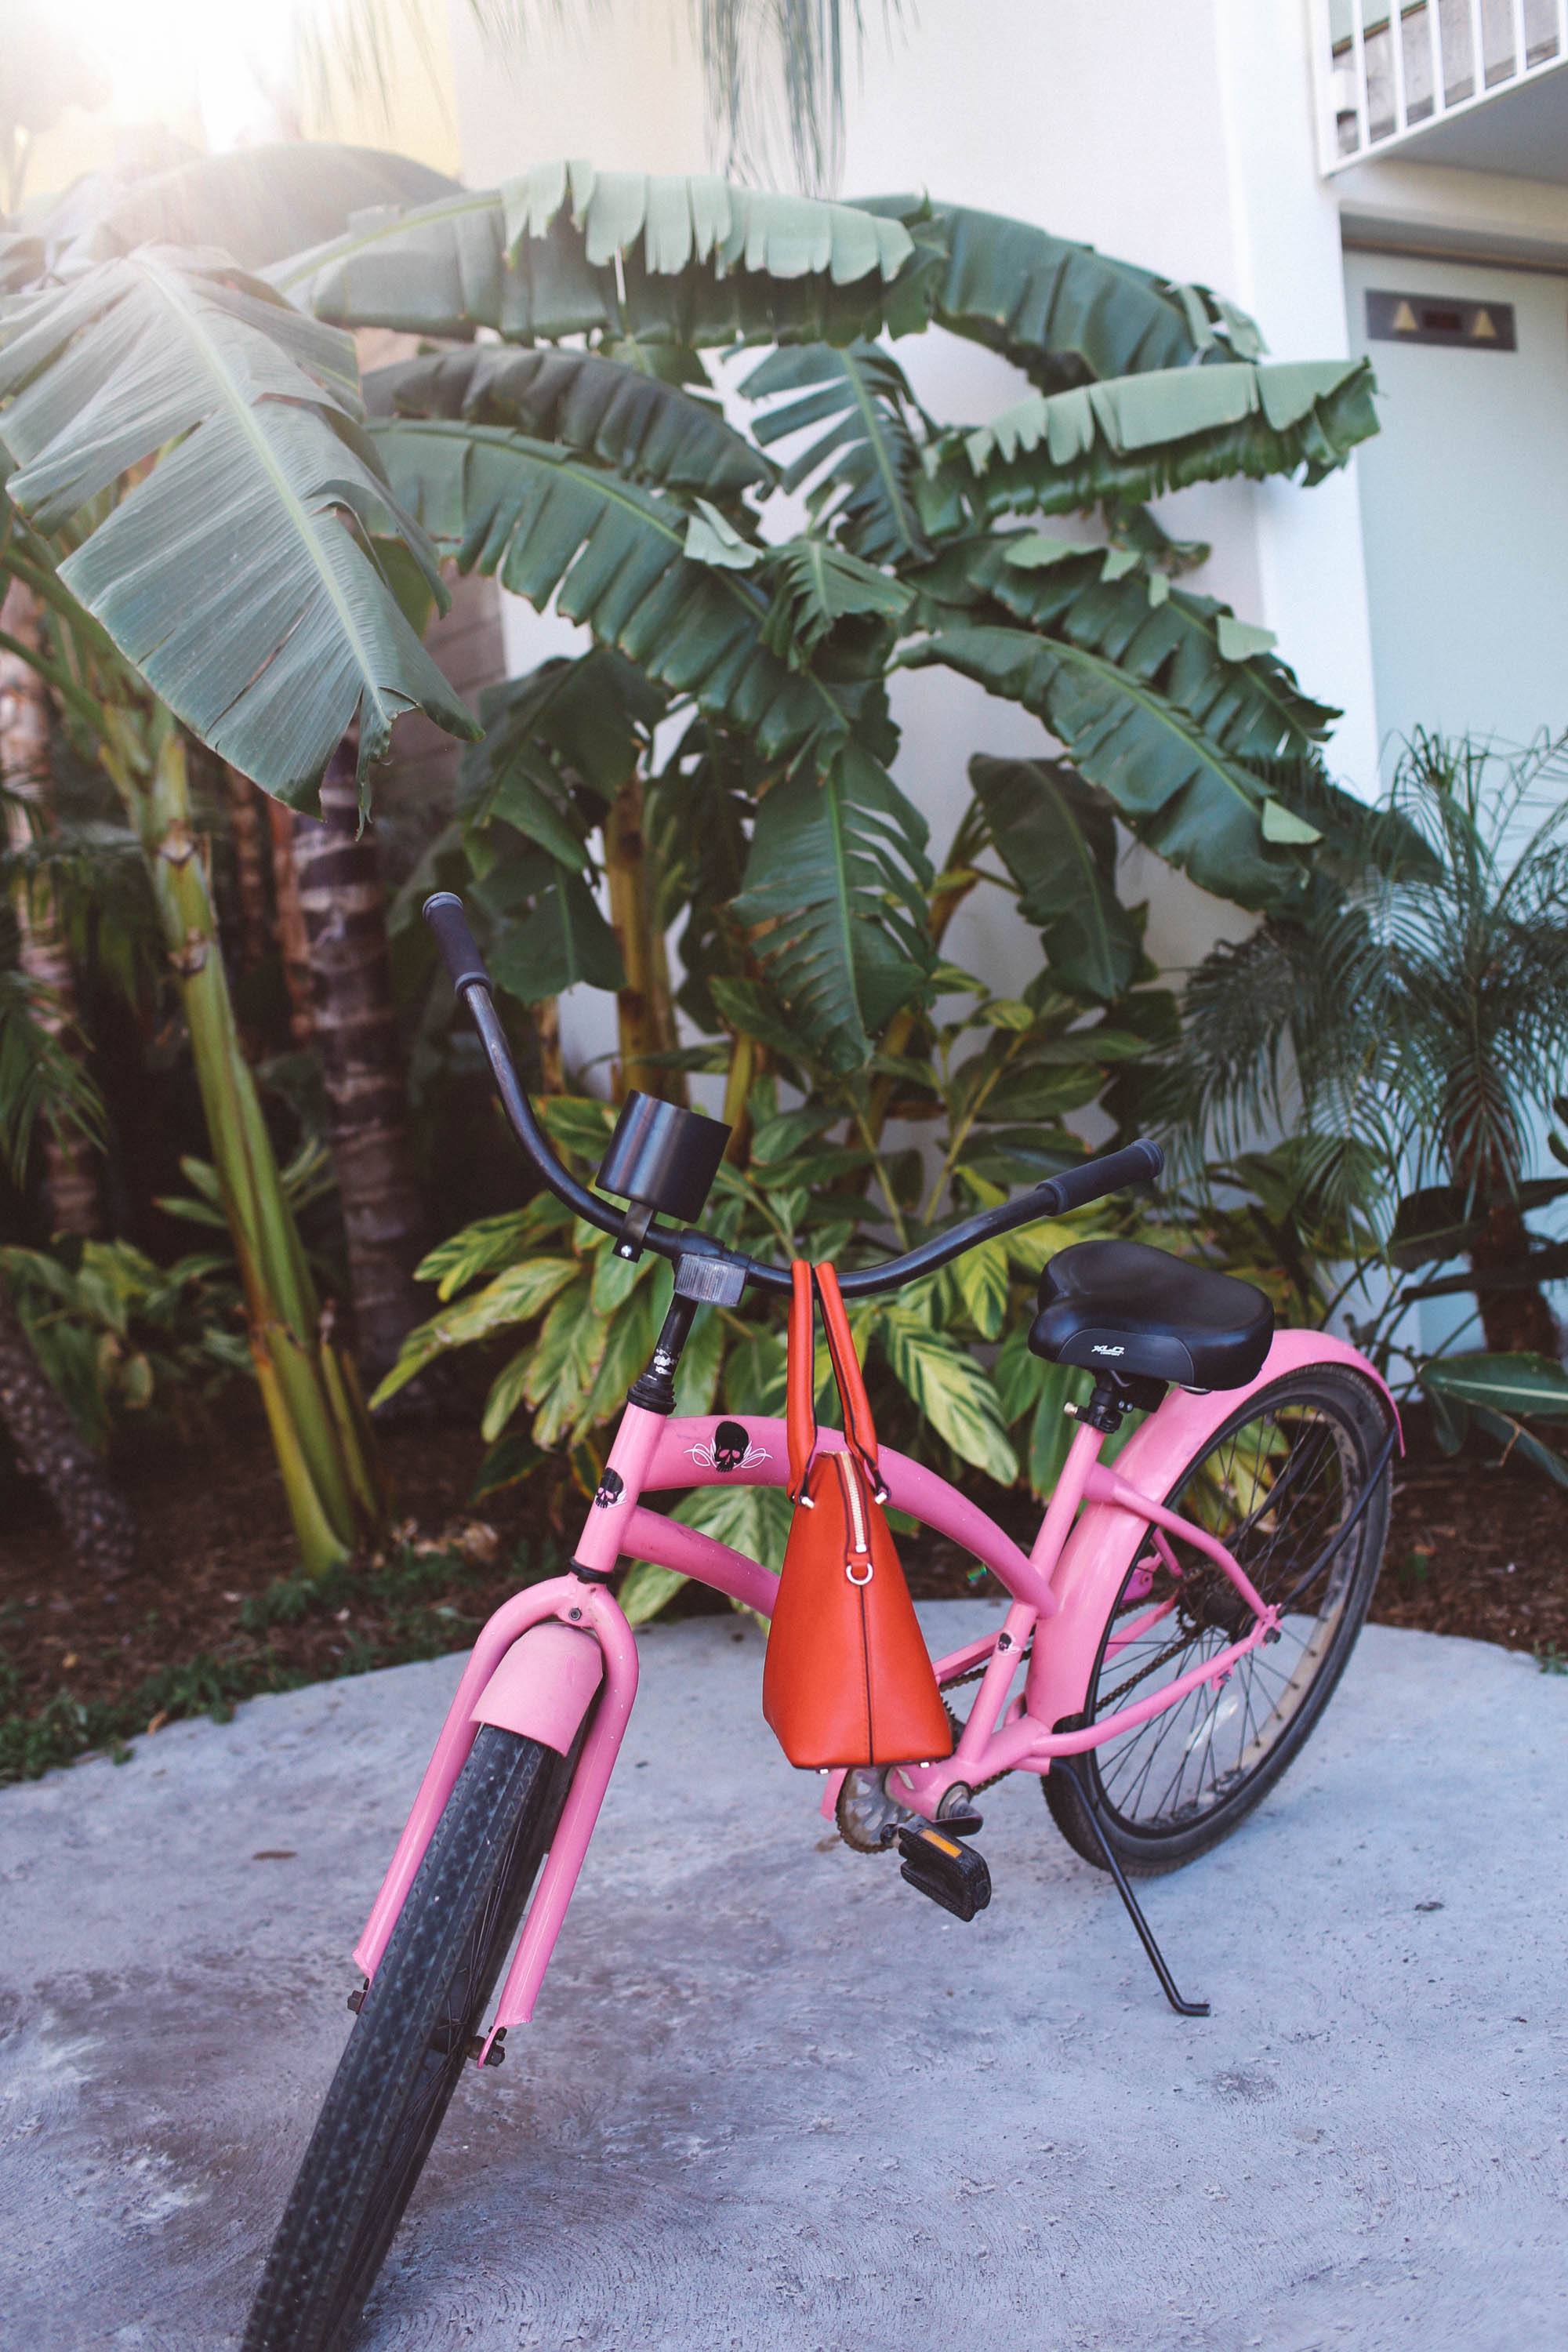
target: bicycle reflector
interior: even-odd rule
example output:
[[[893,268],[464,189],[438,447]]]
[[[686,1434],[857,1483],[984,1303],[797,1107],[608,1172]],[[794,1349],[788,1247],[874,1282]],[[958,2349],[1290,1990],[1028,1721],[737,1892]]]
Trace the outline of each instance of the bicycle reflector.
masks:
[[[690,1222],[700,1215],[731,1134],[731,1128],[720,1121],[633,1089],[625,1101],[595,1181],[603,1192],[672,1217]]]

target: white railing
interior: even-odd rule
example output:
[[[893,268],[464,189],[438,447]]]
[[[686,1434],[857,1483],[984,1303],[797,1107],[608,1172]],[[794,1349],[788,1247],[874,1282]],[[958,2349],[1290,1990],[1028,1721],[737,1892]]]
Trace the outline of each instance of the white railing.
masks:
[[[1322,169],[1326,174],[1398,145],[1436,123],[1465,112],[1568,60],[1568,0],[1312,0]]]

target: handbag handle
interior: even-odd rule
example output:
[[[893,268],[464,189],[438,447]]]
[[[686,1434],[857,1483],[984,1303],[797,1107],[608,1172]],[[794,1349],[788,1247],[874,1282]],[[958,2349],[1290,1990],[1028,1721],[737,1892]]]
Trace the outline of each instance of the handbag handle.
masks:
[[[791,1264],[792,1294],[788,1332],[786,1368],[787,1444],[791,1497],[799,1498],[816,1446],[816,1432],[814,1398],[815,1380],[815,1307],[812,1268],[808,1261],[795,1259]]]
[[[878,1444],[870,1406],[835,1269],[826,1262],[814,1269],[808,1261],[796,1259],[791,1265],[792,1293],[788,1334],[786,1384],[787,1439],[791,1496],[799,1499],[816,1448],[817,1435],[815,1408],[815,1321],[816,1298],[820,1297],[828,1348],[841,1402],[847,1443],[861,1461],[879,1499],[884,1494],[878,1468]]]
[[[879,1500],[883,1492],[878,1466],[878,1443],[870,1405],[835,1268],[826,1261],[816,1269],[828,1346],[842,1403],[847,1440],[862,1460]]]

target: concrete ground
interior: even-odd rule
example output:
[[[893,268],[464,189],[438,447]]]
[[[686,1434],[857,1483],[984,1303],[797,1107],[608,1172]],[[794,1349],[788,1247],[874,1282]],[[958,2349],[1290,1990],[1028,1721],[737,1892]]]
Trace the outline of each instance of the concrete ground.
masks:
[[[1147,1894],[1182,1986],[1214,2001],[1206,2022],[1168,2013],[1107,1881],[1068,1851],[1027,1780],[984,1801],[994,1906],[964,1927],[899,1883],[895,1864],[840,1848],[757,1718],[761,1638],[724,1620],[647,1631],[639,1707],[534,2028],[514,2032],[510,2063],[464,2084],[369,2315],[363,2352],[946,2352],[962,2338],[1021,2349],[1521,2352],[1568,2344],[1568,2153],[1563,2088],[1568,1685],[1492,1647],[1373,1627],[1313,1742],[1261,1811],[1230,1843]],[[13,2352],[213,2352],[229,2345],[344,2031],[350,1950],[458,1672],[448,1660],[254,1702],[230,1727],[185,1723],[142,1742],[129,1767],[92,1762],[0,1798],[0,2340]],[[943,1647],[987,1620],[986,1602],[937,1604]]]

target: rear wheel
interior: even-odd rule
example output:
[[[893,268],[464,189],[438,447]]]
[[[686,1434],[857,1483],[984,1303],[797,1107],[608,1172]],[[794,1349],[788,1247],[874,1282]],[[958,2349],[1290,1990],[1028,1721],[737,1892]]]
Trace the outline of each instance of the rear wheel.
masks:
[[[1165,1498],[1166,1507],[1220,1538],[1244,1568],[1264,1601],[1282,1610],[1280,1639],[1250,1652],[1219,1687],[1202,1685],[1149,1721],[1073,1760],[1107,1842],[1127,1873],[1151,1874],[1178,1867],[1226,1838],[1280,1776],[1308,1738],[1345,1666],[1366,1613],[1384,1549],[1392,1480],[1386,1463],[1362,1507],[1387,1433],[1387,1408],[1368,1381],[1351,1370],[1324,1366],[1289,1375],[1247,1400],[1187,1466]],[[1105,1628],[1081,1722],[1087,1724],[1154,1694],[1246,1633],[1251,1615],[1226,1576],[1189,1541],[1169,1538],[1167,1556],[1150,1538],[1127,1576]],[[1063,1773],[1047,1773],[1042,1786],[1058,1827],[1085,1860],[1105,1866],[1077,1790]]]
[[[481,1725],[360,2009],[278,2231],[243,2339],[243,2352],[336,2352],[347,2344],[450,2102],[543,1854],[555,1831],[568,1784],[568,1761],[552,1749],[495,1727]]]

